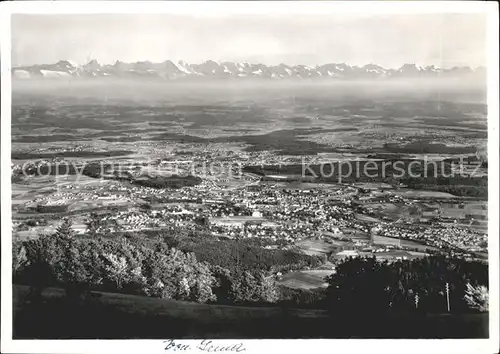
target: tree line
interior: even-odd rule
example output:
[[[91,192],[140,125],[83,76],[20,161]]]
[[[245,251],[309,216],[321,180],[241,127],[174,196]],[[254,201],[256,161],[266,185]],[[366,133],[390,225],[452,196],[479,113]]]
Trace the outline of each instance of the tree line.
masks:
[[[191,252],[184,252],[163,242],[136,242],[135,238],[125,237],[112,238],[99,235],[88,237],[76,237],[70,223],[67,219],[52,235],[42,235],[38,238],[14,243],[13,248],[13,275],[14,283],[30,285],[32,289],[30,297],[35,300],[40,300],[43,289],[47,287],[64,287],[69,298],[76,301],[83,300],[90,291],[104,291],[156,297],[160,298],[200,302],[242,303],[253,302],[274,302],[278,300],[278,292],[276,284],[259,269],[228,269],[202,261],[198,261],[195,254]]]
[[[244,240],[212,240],[200,233],[167,235],[111,236],[95,234],[84,237],[75,235],[69,220],[65,220],[53,235],[42,235],[38,238],[13,244],[13,283],[31,285],[30,299],[40,302],[42,290],[47,287],[64,287],[69,300],[83,301],[90,291],[116,292],[168,299],[221,304],[277,304],[281,306],[325,308],[337,313],[346,312],[360,314],[390,311],[436,313],[451,312],[488,311],[488,267],[486,263],[438,255],[412,260],[402,260],[395,262],[381,262],[373,258],[348,258],[338,263],[334,274],[327,278],[327,289],[298,290],[277,286],[275,272],[318,266],[324,260],[287,250],[268,249]]]
[[[401,260],[394,262],[380,262],[373,258],[353,258],[347,259],[337,265],[335,274],[328,278],[328,287],[326,297],[326,306],[330,309],[336,311],[359,313],[385,312],[390,311],[407,312],[443,313],[448,312],[461,313],[479,309],[487,310],[487,296],[481,300],[478,296],[477,292],[481,293],[488,285],[488,265],[478,261],[470,261],[460,258],[453,258],[441,255],[434,256],[411,260]]]

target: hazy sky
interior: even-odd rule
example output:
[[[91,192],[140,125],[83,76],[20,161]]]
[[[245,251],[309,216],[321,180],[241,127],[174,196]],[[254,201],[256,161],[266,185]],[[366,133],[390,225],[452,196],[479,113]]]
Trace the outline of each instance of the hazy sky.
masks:
[[[198,63],[206,60],[259,62],[270,65],[282,63],[313,65],[335,62],[345,62],[352,65],[377,64],[387,67],[398,67],[405,63],[445,67],[467,65],[473,66],[486,65],[486,17],[479,14],[429,14],[378,16],[373,17],[354,15],[297,15],[267,16],[196,17],[181,15],[143,15],[119,14],[113,15],[12,15],[12,66],[51,63],[65,59],[72,60],[80,64],[94,58],[103,63],[112,63],[118,59],[125,62],[147,60],[158,62],[168,59]]]

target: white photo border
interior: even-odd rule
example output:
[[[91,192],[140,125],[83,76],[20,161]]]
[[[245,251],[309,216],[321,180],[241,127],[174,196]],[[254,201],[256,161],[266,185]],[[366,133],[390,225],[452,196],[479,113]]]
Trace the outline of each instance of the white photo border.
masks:
[[[489,282],[490,286],[489,339],[463,339],[379,340],[337,339],[279,340],[243,340],[247,353],[312,352],[335,352],[382,351],[386,353],[415,353],[428,352],[451,353],[497,353],[499,346],[499,226],[498,222],[499,208],[499,85],[498,2],[464,1],[308,1],[301,2],[215,1],[164,1],[113,1],[95,2],[73,1],[55,2],[49,1],[0,2],[1,100],[1,228],[2,233],[1,262],[2,267],[1,288],[1,353],[113,353],[164,352],[163,340],[12,340],[12,279],[11,268],[12,254],[11,183],[9,174],[11,157],[11,37],[10,14],[80,14],[117,13],[121,14],[154,13],[187,14],[194,16],[215,16],[237,14],[346,14],[350,13],[371,15],[380,14],[482,13],[487,15],[488,39],[487,93],[488,113],[489,199],[488,218],[489,250]],[[216,340],[220,344],[240,342],[239,340]],[[179,343],[196,343],[200,341],[180,340]]]

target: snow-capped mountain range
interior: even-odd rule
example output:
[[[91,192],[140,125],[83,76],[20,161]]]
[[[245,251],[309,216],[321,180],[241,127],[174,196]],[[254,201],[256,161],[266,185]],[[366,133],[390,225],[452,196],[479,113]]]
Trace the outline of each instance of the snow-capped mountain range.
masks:
[[[344,63],[337,64],[333,63],[316,66],[297,65],[293,66],[282,64],[273,66],[236,62],[220,62],[209,60],[199,64],[189,64],[184,61],[175,62],[170,60],[158,63],[147,61],[128,63],[117,61],[113,64],[100,64],[95,59],[83,65],[79,65],[67,60],[62,60],[54,64],[47,64],[17,67],[12,68],[12,76],[16,79],[49,78],[68,78],[72,77],[91,78],[145,78],[167,80],[198,79],[202,80],[207,78],[222,79],[234,79],[259,78],[280,80],[287,79],[371,79],[442,77],[454,77],[466,75],[485,75],[485,68],[456,67],[448,69],[441,69],[434,66],[428,66],[422,67],[415,64],[405,64],[398,69],[387,69],[375,64],[369,64],[362,66],[351,66]]]

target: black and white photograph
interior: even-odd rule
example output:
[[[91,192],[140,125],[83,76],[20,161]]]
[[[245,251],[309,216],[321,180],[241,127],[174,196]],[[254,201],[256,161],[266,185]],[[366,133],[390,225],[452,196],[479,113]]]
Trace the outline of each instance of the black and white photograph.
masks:
[[[126,351],[208,353],[307,350],[311,352],[352,352],[361,339],[371,340],[365,349],[388,352],[413,350],[432,339],[445,339],[426,351],[495,353],[498,349],[498,152],[498,4],[485,2],[188,2],[42,2],[2,4],[2,217],[2,352],[91,352],[87,345],[98,342],[102,352]]]

